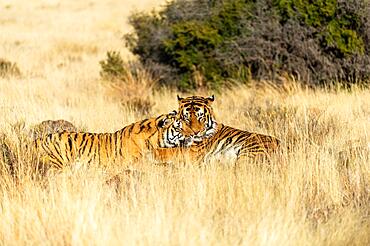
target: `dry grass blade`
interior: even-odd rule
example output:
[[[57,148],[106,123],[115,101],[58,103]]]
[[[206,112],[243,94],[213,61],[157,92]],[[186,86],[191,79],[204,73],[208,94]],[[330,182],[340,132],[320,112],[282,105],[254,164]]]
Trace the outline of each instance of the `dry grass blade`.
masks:
[[[115,165],[104,167],[74,163],[63,171],[55,173],[43,173],[36,169],[38,162],[29,143],[28,128],[46,119],[72,119],[75,126],[83,126],[87,132],[112,132],[147,116],[159,115],[177,108],[176,93],[170,90],[154,91],[156,82],[148,71],[132,70],[122,80],[112,83],[100,80],[99,63],[107,50],[120,50],[121,54],[128,54],[122,48],[121,33],[114,37],[118,30],[128,30],[128,26],[121,24],[132,4],[139,7],[159,5],[163,1],[111,1],[108,5],[102,1],[28,1],[14,0],[1,10],[1,34],[7,38],[0,39],[0,54],[17,62],[22,69],[22,79],[12,76],[0,80],[0,245],[88,245],[92,244],[165,245],[370,245],[370,156],[368,147],[370,127],[370,90],[355,88],[351,91],[312,90],[301,87],[289,78],[286,86],[240,87],[226,90],[215,98],[214,107],[218,121],[236,128],[275,136],[282,141],[282,151],[267,160],[243,160],[237,165],[224,161],[197,165],[177,163],[161,166],[151,160],[128,163],[118,161]]]

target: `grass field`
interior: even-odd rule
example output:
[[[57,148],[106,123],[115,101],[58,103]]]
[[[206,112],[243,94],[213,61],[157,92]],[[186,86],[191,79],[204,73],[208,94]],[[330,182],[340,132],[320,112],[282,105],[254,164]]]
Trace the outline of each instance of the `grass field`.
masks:
[[[21,72],[20,76],[0,77],[0,132],[4,134],[17,157],[16,167],[21,171],[15,179],[1,167],[0,188],[0,245],[74,244],[99,245],[240,245],[370,245],[370,90],[354,88],[351,92],[340,90],[308,90],[289,80],[283,87],[275,88],[267,83],[262,86],[241,87],[228,90],[216,97],[214,107],[218,121],[242,129],[273,135],[282,140],[283,144],[281,151],[269,161],[258,163],[246,160],[234,165],[230,163],[207,163],[201,167],[190,165],[159,166],[150,162],[132,163],[103,168],[98,166],[67,169],[61,173],[44,177],[34,177],[31,158],[22,150],[23,142],[19,137],[34,125],[46,119],[63,119],[73,122],[78,128],[93,132],[112,132],[134,121],[177,109],[176,90],[152,90],[153,80],[143,72],[138,79],[129,78],[129,84],[117,91],[99,77],[99,61],[103,59],[107,50],[119,50],[125,59],[133,59],[122,44],[121,35],[131,29],[125,22],[131,9],[150,9],[164,1],[55,1],[17,1],[0,1],[0,57],[17,63]],[[146,113],[121,102],[141,95],[149,105]],[[127,168],[133,171],[106,183],[115,174]]]

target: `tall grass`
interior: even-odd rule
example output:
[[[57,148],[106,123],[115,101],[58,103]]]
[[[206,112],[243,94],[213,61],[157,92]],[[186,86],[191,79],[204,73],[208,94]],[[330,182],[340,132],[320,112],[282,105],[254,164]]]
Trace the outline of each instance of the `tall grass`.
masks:
[[[111,37],[111,32],[121,30],[112,23],[119,23],[117,8],[126,6],[120,1],[113,1],[109,7],[103,8],[98,0],[89,6],[82,2],[62,2],[42,8],[44,1],[25,4],[16,0],[5,13],[3,19],[8,39],[0,41],[0,55],[18,64],[23,76],[0,78],[0,164],[0,242],[5,245],[54,244],[128,244],[191,245],[195,244],[232,245],[370,245],[370,152],[369,148],[370,114],[370,91],[365,89],[341,90],[308,90],[295,83],[286,83],[284,87],[277,88],[268,84],[230,89],[217,96],[214,106],[218,121],[239,128],[276,136],[284,142],[281,151],[269,161],[257,162],[245,159],[236,165],[227,162],[207,163],[201,166],[174,164],[170,166],[155,165],[151,160],[134,163],[117,163],[111,167],[87,166],[76,163],[62,172],[42,175],[35,171],[32,153],[27,152],[27,134],[32,125],[47,119],[65,119],[73,122],[78,128],[93,132],[111,132],[147,116],[168,112],[177,108],[176,92],[168,90],[155,91],[146,86],[145,99],[152,103],[145,116],[126,104],[122,104],[120,97],[126,97],[99,79],[99,61],[104,58],[106,50],[118,44]],[[73,25],[76,30],[69,30],[71,19],[80,20],[81,14],[85,15],[84,28]],[[145,84],[151,84],[144,75],[140,77],[132,76],[127,88],[134,85],[137,78]],[[26,26],[23,18],[14,18],[23,12],[28,14],[30,21]],[[13,158],[3,158],[6,151],[11,151]],[[66,32],[58,32],[52,28],[57,25]],[[96,22],[90,23],[94,16],[100,16]],[[13,172],[7,165],[13,164]],[[47,30],[48,34],[37,36]],[[13,43],[15,39],[22,43]]]

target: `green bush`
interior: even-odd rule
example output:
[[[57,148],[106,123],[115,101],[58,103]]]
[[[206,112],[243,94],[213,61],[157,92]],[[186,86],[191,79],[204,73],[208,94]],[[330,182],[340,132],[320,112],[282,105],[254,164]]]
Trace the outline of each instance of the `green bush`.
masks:
[[[113,51],[108,51],[107,54],[107,58],[104,60],[100,61],[101,69],[100,73],[101,77],[105,78],[106,79],[113,79],[122,77],[125,74],[124,63],[121,57],[119,52]]]
[[[188,73],[193,73],[199,70],[204,75],[207,80],[217,81],[219,73],[222,70],[219,63],[212,57],[212,51],[221,43],[222,39],[221,35],[219,35],[217,31],[211,27],[200,22],[194,21],[188,21],[186,22],[181,22],[172,26],[173,37],[170,39],[164,40],[165,50],[171,58],[170,63],[178,69],[180,74],[183,74],[183,78],[187,78]],[[193,88],[197,85],[192,80],[186,79],[181,82],[182,87]]]
[[[135,31],[125,36],[127,47],[136,55],[144,66],[154,67],[160,83],[177,86],[181,89],[194,89],[201,86],[217,89],[227,80],[246,82],[249,78],[274,80],[283,73],[288,73],[309,84],[319,84],[337,81],[356,82],[369,80],[370,73],[370,9],[368,0],[320,0],[316,1],[306,0],[197,0],[176,0],[168,3],[160,12],[142,13],[134,13],[129,19]],[[199,84],[199,76],[203,82]]]
[[[304,25],[315,28],[314,34],[318,37],[323,49],[332,49],[331,52],[335,52],[335,56],[342,57],[346,55],[363,54],[365,49],[363,38],[358,33],[362,24],[357,12],[359,9],[355,11],[344,10],[337,0],[319,0],[315,1],[303,0],[277,0],[275,3],[279,10],[283,22],[289,19],[297,17],[303,26]]]

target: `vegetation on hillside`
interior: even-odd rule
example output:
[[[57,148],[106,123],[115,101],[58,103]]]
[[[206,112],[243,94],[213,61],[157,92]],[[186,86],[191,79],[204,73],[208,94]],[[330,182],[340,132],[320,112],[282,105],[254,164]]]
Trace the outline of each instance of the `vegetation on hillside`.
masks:
[[[339,81],[349,83],[368,82],[370,75],[370,5],[367,0],[320,0],[316,1],[302,0],[264,0],[260,1],[246,0],[176,0],[168,3],[159,11],[133,13],[128,20],[135,30],[125,36],[126,45],[149,70],[155,70],[160,76],[160,82],[167,85],[174,85],[181,89],[192,89],[203,87],[216,89],[226,81],[246,83],[252,78],[276,81],[279,76],[285,73],[311,85],[324,84]]]

